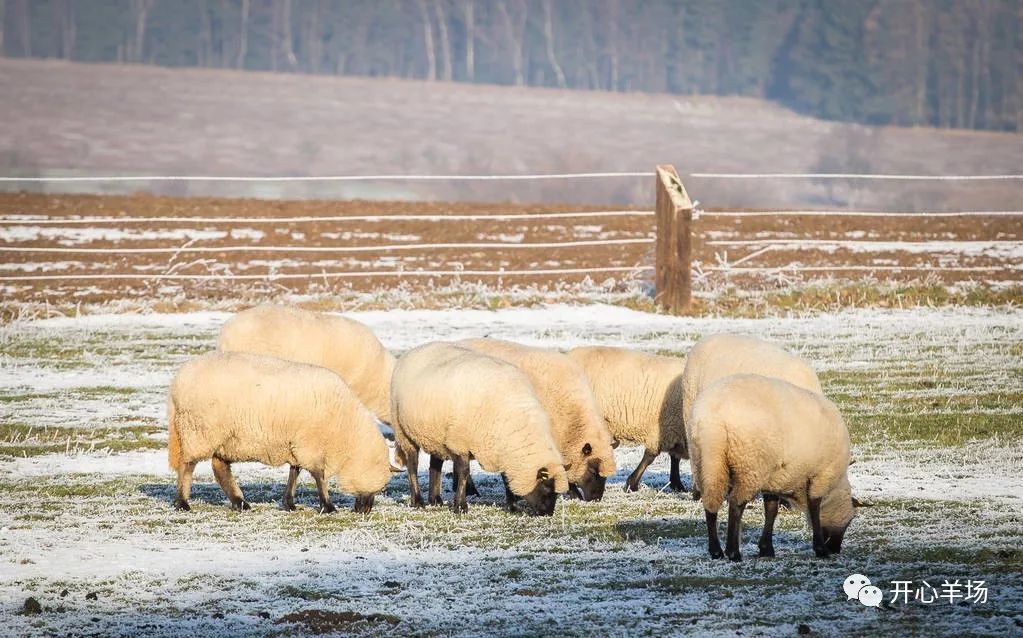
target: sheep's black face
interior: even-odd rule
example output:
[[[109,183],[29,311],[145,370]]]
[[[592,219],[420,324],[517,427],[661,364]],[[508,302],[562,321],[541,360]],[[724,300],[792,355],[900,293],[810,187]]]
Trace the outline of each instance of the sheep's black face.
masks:
[[[588,463],[586,472],[576,485],[578,486],[582,493],[582,499],[585,501],[600,501],[605,491],[606,481],[606,477],[601,476],[599,472],[599,460],[594,459]]]
[[[839,554],[841,550],[841,545],[846,531],[848,527],[848,522],[845,526],[839,527],[822,527],[822,531],[827,549],[833,554]]]
[[[554,488],[554,478],[546,478],[538,481],[533,490],[523,497],[531,508],[533,515],[546,516],[550,516],[553,514],[557,500],[557,494]]]

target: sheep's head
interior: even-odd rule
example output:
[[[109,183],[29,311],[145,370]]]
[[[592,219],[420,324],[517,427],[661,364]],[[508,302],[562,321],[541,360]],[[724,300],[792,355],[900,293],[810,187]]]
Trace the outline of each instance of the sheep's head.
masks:
[[[534,515],[548,516],[552,515],[555,508],[557,497],[557,493],[555,490],[555,480],[549,473],[546,468],[540,468],[537,473],[536,484],[532,491],[527,494],[523,497],[532,509]]]
[[[585,470],[581,474],[576,476],[573,485],[580,489],[583,501],[600,501],[603,495],[608,477],[614,474],[615,468],[613,457],[609,460],[595,457],[593,449],[590,443],[585,443],[581,451]]]
[[[820,513],[821,529],[826,546],[831,553],[839,554],[844,535],[855,515],[859,502],[851,496],[851,489],[846,479],[841,484],[830,492],[822,499]]]

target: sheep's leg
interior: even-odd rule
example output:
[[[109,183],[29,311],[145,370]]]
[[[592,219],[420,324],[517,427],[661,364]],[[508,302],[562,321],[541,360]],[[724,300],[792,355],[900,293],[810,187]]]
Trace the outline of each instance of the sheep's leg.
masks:
[[[506,497],[506,503],[508,511],[513,511],[515,503],[518,501],[519,497],[511,490],[506,476],[502,474]]]
[[[677,492],[682,492],[686,491],[685,487],[680,477],[680,463],[681,457],[675,454],[671,454],[670,457],[671,464],[669,485],[671,490]]]
[[[329,514],[336,512],[336,508],[332,503],[327,482],[325,477],[323,471],[315,471],[309,470],[315,481],[321,506],[320,513]]]
[[[233,475],[230,469],[230,463],[221,457],[215,456],[212,459],[212,466],[215,477],[220,486],[231,502],[232,509],[239,511],[250,509],[250,505],[244,500],[244,496]]]
[[[775,553],[773,545],[773,531],[774,523],[778,512],[780,497],[773,494],[763,494],[764,503],[765,521],[761,536],[758,544],[760,557],[774,557]]]
[[[627,480],[624,488],[626,492],[633,492],[638,491],[641,481],[642,476],[648,467],[654,460],[659,452],[646,449],[641,461],[630,475]]]
[[[467,458],[455,456],[453,460],[454,470],[456,485],[455,493],[451,505],[452,511],[456,513],[467,513],[466,493],[469,470],[469,462]]]
[[[443,505],[441,490],[443,458],[435,455],[430,455],[429,491],[428,500],[429,505]]]
[[[419,452],[417,448],[413,448],[409,450],[404,450],[406,457],[406,465],[408,476],[410,492],[410,502],[413,507],[419,508],[424,507],[424,505],[418,480],[418,468]]]
[[[579,486],[574,483],[569,483],[569,489],[568,494],[570,497],[577,498],[580,500],[585,500],[584,495]]]
[[[830,553],[825,543],[821,528],[820,517],[820,512],[821,498],[810,498],[810,490],[808,485],[807,493],[809,514],[812,530],[812,542],[814,551],[817,557],[822,558],[828,557]]]
[[[374,494],[356,496],[355,502],[354,511],[361,514],[368,514],[371,512],[375,498]]]
[[[481,496],[470,473],[467,479],[467,485],[466,492],[467,496]],[[456,490],[455,489],[455,483],[456,481],[454,473],[452,473],[452,491]]]
[[[705,514],[708,531],[708,548],[711,558],[718,559],[724,556],[719,540],[717,525],[717,513],[705,509]]]
[[[290,465],[288,482],[286,486],[283,498],[283,509],[290,511],[295,511],[295,506],[294,499],[296,491],[298,478],[301,470],[300,466]]]
[[[729,503],[729,510],[728,527],[725,553],[731,561],[741,561],[741,554],[740,550],[741,540],[741,519],[747,503]]]
[[[174,506],[176,510],[189,511],[190,509],[189,501],[192,476],[196,465],[195,461],[190,463],[184,463],[178,468],[177,487],[177,491]]]

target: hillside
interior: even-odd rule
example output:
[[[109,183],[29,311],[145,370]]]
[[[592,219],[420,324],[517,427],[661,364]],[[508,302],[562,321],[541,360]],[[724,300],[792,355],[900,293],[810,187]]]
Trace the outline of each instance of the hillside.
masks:
[[[933,173],[1006,173],[1023,167],[1023,138],[1020,134],[867,127],[814,120],[756,99],[608,93],[211,70],[174,70],[143,66],[94,65],[0,59],[0,85],[16,89],[0,91],[0,173],[7,175],[118,173],[297,175],[397,173],[519,173],[524,172],[646,170],[661,162],[674,163],[682,173],[702,171],[857,171]],[[895,209],[1001,209],[1019,207],[1019,183],[894,183],[726,182],[689,179],[686,185],[707,206],[844,206]],[[579,182],[532,183],[223,185],[204,183],[158,185],[161,192],[242,196],[596,202],[650,205],[652,180],[628,179]]]

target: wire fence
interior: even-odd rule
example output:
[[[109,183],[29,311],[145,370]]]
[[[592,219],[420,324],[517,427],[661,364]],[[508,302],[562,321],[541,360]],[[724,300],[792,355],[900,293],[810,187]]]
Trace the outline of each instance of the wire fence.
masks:
[[[605,210],[448,213],[382,211],[378,214],[275,216],[51,216],[13,215],[0,218],[0,230],[33,227],[95,228],[142,225],[253,225],[290,226],[305,224],[347,225],[361,223],[529,222],[547,220],[605,220],[654,218],[654,210]],[[438,251],[560,251],[578,248],[646,247],[655,243],[653,236],[539,241],[416,242],[349,245],[195,245],[196,239],[177,246],[127,246],[105,247],[50,245],[19,245],[14,232],[0,248],[0,255],[97,255],[121,257],[156,255],[177,255],[280,254],[313,255],[395,253]],[[938,249],[963,240],[947,239],[938,242],[895,240],[884,242],[848,239],[773,238],[735,239],[707,239],[702,242],[707,247],[755,248],[752,252],[731,261],[715,252],[716,265],[693,264],[694,273],[699,279],[715,273],[740,275],[790,273],[917,272],[936,271],[954,273],[1023,272],[1020,261],[985,265],[962,265],[951,263],[903,264],[755,264],[757,260],[781,250],[835,248],[863,250],[907,250],[925,254],[928,248]],[[62,281],[275,281],[426,277],[519,277],[618,274],[634,277],[655,269],[639,259],[632,265],[596,265],[584,267],[483,268],[410,268],[400,261],[391,269],[350,270],[327,272],[269,272],[261,274],[171,272],[170,263],[164,272],[25,274],[1,275],[0,283]],[[652,171],[490,175],[180,176],[155,175],[58,176],[52,177],[0,177],[0,182],[81,182],[210,181],[237,182],[342,181],[439,181],[605,179],[653,177]],[[1023,211],[944,211],[938,212],[815,210],[696,210],[693,220],[723,218],[904,218],[931,219],[1023,217]],[[712,173],[688,173],[694,179],[780,180],[785,179],[986,181],[1023,180],[1023,174],[966,175],[857,174],[853,173]],[[982,241],[1012,255],[1023,246],[1023,241]]]

